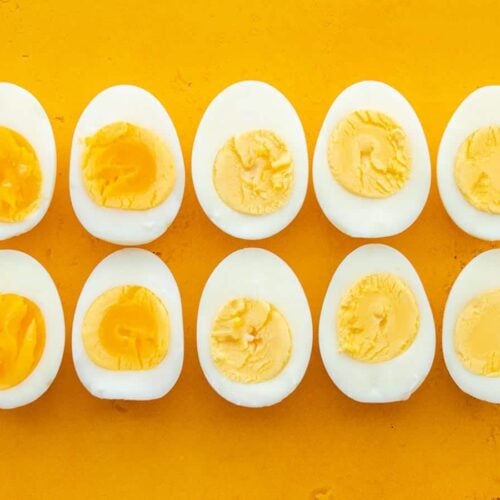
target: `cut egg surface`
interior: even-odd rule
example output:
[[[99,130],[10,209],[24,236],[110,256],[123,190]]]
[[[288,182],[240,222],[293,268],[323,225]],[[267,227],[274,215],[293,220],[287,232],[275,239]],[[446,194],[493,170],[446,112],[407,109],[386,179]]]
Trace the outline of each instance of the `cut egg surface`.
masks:
[[[348,87],[334,101],[325,118],[318,137],[313,158],[313,183],[317,199],[323,211],[332,224],[349,236],[371,238],[391,236],[403,232],[417,219],[424,207],[429,193],[431,178],[429,151],[425,135],[417,115],[405,97],[389,85],[375,81],[363,81]]]
[[[420,278],[410,262],[398,251],[388,246],[379,244],[368,244],[353,251],[340,263],[331,280],[323,303],[319,325],[319,343],[322,360],[331,379],[344,394],[359,402],[382,403],[406,400],[421,385],[431,368],[435,351],[435,327],[431,308]]]
[[[46,213],[52,199],[56,175],[56,148],[53,132],[47,115],[38,100],[25,89],[10,83],[0,83],[0,240],[4,240],[27,232],[39,223]]]
[[[257,81],[242,81],[228,87],[215,97],[204,113],[196,134],[192,155],[192,177],[197,197],[205,213],[215,225],[228,234],[241,239],[254,240],[270,237],[283,229],[292,222],[302,206],[306,194],[308,179],[308,156],[304,130],[295,109],[283,94],[269,84]]]
[[[65,337],[64,315],[58,292],[50,275],[40,263],[25,253],[13,250],[0,250],[0,409],[10,409],[29,404],[40,397],[50,386],[59,370],[64,349]]]
[[[81,224],[95,237],[120,245],[138,245],[147,243],[161,236],[175,219],[182,201],[185,183],[184,163],[181,148],[176,130],[167,112],[159,101],[146,90],[130,85],[118,85],[102,91],[90,102],[80,117],[74,132],[70,163],[70,191],[73,208]]]
[[[108,256],[96,266],[82,289],[74,315],[72,338],[73,361],[79,378],[88,391],[95,396],[103,399],[150,400],[162,397],[175,385],[182,368],[184,347],[181,299],[175,278],[162,260],[152,253],[141,249],[130,248],[120,250]]]
[[[197,325],[197,347],[201,367],[210,385],[220,396],[237,405],[249,407],[262,407],[276,404],[292,393],[302,379],[309,362],[312,344],[312,320],[307,300],[299,280],[289,266],[279,257],[268,251],[255,248],[248,248],[234,252],[221,261],[212,273],[204,288],[199,305]]]

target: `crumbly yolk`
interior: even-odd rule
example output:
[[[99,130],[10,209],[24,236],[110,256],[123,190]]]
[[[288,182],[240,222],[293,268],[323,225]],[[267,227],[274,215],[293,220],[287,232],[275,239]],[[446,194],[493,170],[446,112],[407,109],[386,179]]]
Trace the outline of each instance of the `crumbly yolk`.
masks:
[[[42,181],[42,174],[38,158],[32,146],[23,136],[8,128],[0,126],[0,222],[18,222],[24,220],[37,207],[40,197]]]
[[[337,314],[337,330],[339,347],[341,351],[360,361],[376,363],[390,360],[403,353],[413,343],[419,328],[419,310],[414,294],[406,283],[397,276],[386,273],[367,275],[353,285],[342,298]]]
[[[172,155],[164,141],[151,131],[133,124],[122,122],[116,122],[103,127],[93,136],[86,138],[82,164],[83,178],[86,189],[91,199],[97,204],[104,207],[133,210],[146,210],[156,207],[164,201],[172,191],[176,178],[176,172]]]
[[[89,308],[84,318],[82,333],[84,347],[87,353],[94,363],[103,368],[111,370],[144,370],[152,368],[159,364],[166,356],[169,347],[170,327],[168,312],[161,300],[149,289],[134,285],[127,285],[115,287],[106,291],[95,300]]]
[[[340,121],[334,129],[329,139],[328,148],[328,161],[331,172],[336,180],[343,188],[356,195],[369,198],[384,198],[392,195],[400,190],[405,184],[410,176],[411,162],[408,137],[402,127],[386,114],[376,111],[360,110],[351,113]]]
[[[15,294],[0,294],[0,390],[8,389],[17,385],[29,376],[39,362],[45,346],[45,322],[39,307],[28,298]]]
[[[245,298],[237,298],[226,303],[219,311],[213,323],[210,337],[212,359],[219,370],[229,379],[241,383],[257,383],[266,381],[274,378],[284,369],[290,357],[292,346],[290,330],[286,319],[278,309],[264,300]]]
[[[479,210],[495,214],[500,214],[500,126],[487,126],[479,129],[467,137],[460,147],[456,155],[454,172],[456,184],[464,197],[470,204]]]
[[[273,213],[287,203],[290,197],[294,182],[294,170],[292,157],[286,145],[274,132],[266,130],[256,130],[247,132],[230,138],[219,151],[216,157],[213,170],[213,180],[215,188],[220,198],[231,208],[243,214],[257,215]]]
[[[500,377],[500,289],[495,289],[481,294],[472,299],[461,312],[456,323],[454,340],[455,350],[464,367],[473,373],[485,376]]]

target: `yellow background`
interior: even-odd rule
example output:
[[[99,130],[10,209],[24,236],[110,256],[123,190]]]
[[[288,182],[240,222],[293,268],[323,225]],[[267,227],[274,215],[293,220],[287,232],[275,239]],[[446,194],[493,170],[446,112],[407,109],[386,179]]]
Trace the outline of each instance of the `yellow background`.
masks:
[[[0,0],[0,79],[23,85],[37,96],[51,118],[58,146],[58,174],[54,200],[44,220],[30,233],[0,245],[29,252],[46,266],[57,283],[64,304],[69,340],[72,316],[81,287],[94,266],[117,247],[92,238],[79,224],[72,211],[68,191],[68,163],[72,133],[80,113],[97,92],[115,83],[136,83],[158,96],[170,113],[180,136],[188,172],[186,192],[180,214],[165,236],[145,247],[159,253],[175,274],[183,297],[186,349],[184,368],[176,387],[162,400],[144,403],[101,401],[90,396],[78,381],[72,365],[69,341],[60,373],[47,394],[29,407],[0,413],[0,499],[47,498],[298,498],[404,498],[489,499],[500,495],[500,409],[462,394],[446,373],[439,344],[431,375],[407,403],[363,406],[348,399],[335,388],[321,364],[316,338],[310,366],[300,387],[279,406],[258,410],[237,408],[213,393],[199,367],[195,346],[195,320],[200,293],[212,269],[226,254],[247,244],[227,236],[211,224],[197,203],[189,174],[192,140],[205,107],[220,90],[239,79],[265,79],[283,92],[296,107],[306,130],[310,156],[325,113],[336,95],[349,84],[365,79],[382,79],[399,90],[411,101],[424,125],[434,163],[441,134],[454,109],[467,94],[479,86],[500,82],[499,31],[500,2],[496,1],[381,0],[312,2],[234,1],[51,1]],[[420,274],[432,304],[439,333],[446,295],[459,271],[474,255],[495,245],[467,237],[449,219],[439,199],[434,174],[430,200],[418,221],[402,235],[384,240],[407,255]],[[332,227],[320,210],[310,186],[303,209],[295,221],[279,235],[257,244],[281,255],[298,274],[308,296],[316,325],[329,278],[341,259],[364,241],[351,239]]]

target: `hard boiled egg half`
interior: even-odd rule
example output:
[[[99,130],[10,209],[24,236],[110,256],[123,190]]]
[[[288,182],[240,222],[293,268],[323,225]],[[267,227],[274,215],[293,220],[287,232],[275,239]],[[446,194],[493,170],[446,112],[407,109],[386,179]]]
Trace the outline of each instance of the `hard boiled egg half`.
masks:
[[[420,386],[430,370],[435,352],[435,328],[431,308],[421,281],[411,263],[398,251],[388,246],[377,244],[369,244],[356,249],[343,260],[333,275],[324,300],[319,323],[319,341],[322,360],[331,379],[342,392],[356,401],[374,403],[381,403],[405,400]]]
[[[349,236],[370,238],[391,236],[400,233],[406,229],[417,219],[425,204],[429,193],[431,176],[429,152],[423,129],[415,112],[409,103],[398,91],[386,84],[375,81],[363,81],[348,87],[335,99],[325,118],[317,140],[313,162],[313,182],[318,201],[323,211],[332,224]]]
[[[159,101],[147,91],[131,85],[118,85],[104,90],[89,103],[79,120],[74,133],[70,163],[70,191],[73,208],[81,224],[95,237],[121,245],[138,245],[152,241],[164,233],[178,213],[184,192],[185,176],[182,153],[176,130],[168,114]]]
[[[248,248],[231,253],[215,268],[207,282],[202,294],[198,311],[197,330],[198,356],[204,373],[212,388],[222,397],[235,404],[248,407],[262,407],[278,403],[292,392],[303,378],[310,358],[312,342],[312,322],[307,300],[301,285],[294,273],[284,261],[269,251],[255,248]]]
[[[140,249],[122,249],[108,256],[96,266],[83,287],[74,315],[72,338],[73,361],[80,380],[90,393],[99,398],[131,400],[149,400],[163,397],[175,384],[181,371],[183,360],[183,325],[180,293],[173,275],[161,259],[148,251]]]
[[[303,204],[308,182],[308,157],[305,136],[299,117],[293,107],[283,94],[269,84],[257,81],[243,81],[227,87],[210,103],[199,125],[194,142],[192,156],[192,176],[197,197],[203,209],[212,222],[225,232],[239,238],[251,240],[261,239],[274,235],[291,223]]]

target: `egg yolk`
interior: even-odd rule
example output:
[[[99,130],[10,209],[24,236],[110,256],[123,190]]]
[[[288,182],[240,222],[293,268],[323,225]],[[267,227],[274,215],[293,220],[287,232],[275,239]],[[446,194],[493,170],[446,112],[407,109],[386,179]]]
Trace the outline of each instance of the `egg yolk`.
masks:
[[[39,362],[45,346],[45,322],[39,307],[28,298],[15,294],[0,294],[0,390],[8,389],[17,385],[29,376]]]
[[[290,197],[294,182],[294,171],[292,157],[285,143],[273,131],[263,130],[256,130],[247,132],[230,138],[219,151],[216,157],[213,170],[213,181],[218,196],[231,208],[243,214],[255,215],[268,214],[276,211],[286,204]]]
[[[460,147],[456,156],[454,174],[456,183],[461,193],[470,204],[479,210],[495,214],[500,214],[500,126],[487,126],[479,129],[467,137]]]
[[[471,300],[461,312],[456,323],[454,340],[455,350],[464,367],[474,374],[493,377],[500,377],[500,288],[480,294]]]
[[[147,210],[157,206],[167,199],[175,184],[176,172],[172,155],[164,141],[151,131],[133,124],[122,122],[116,122],[103,127],[93,136],[86,138],[82,163],[83,181],[90,198],[101,207],[134,210]]]
[[[84,318],[82,332],[84,348],[92,361],[100,367],[111,370],[143,370],[150,369],[158,365],[165,357],[168,351],[170,332],[170,326],[168,313],[162,301],[150,290],[140,286],[128,285],[115,287],[106,291],[95,300],[89,308]]]
[[[400,190],[408,180],[411,168],[411,163],[408,138],[403,128],[387,115],[378,111],[360,110],[351,113],[338,123],[330,136],[328,144],[328,161],[331,173],[335,179],[343,188],[356,195],[369,198],[384,198],[392,195]]]
[[[405,352],[415,339],[419,328],[419,309],[414,295],[408,285],[397,276],[386,273],[367,275],[353,285],[342,298],[337,314],[337,327],[339,350],[360,361],[376,363],[390,360]]]
[[[287,321],[280,311],[266,301],[247,298],[237,298],[226,303],[218,312],[212,326],[210,337],[212,359],[217,367],[227,378],[236,382],[248,384],[263,382],[274,378],[283,370],[290,358],[292,343],[290,331]]]
[[[42,174],[38,158],[32,146],[23,136],[8,128],[0,126],[0,222],[18,222],[24,220],[37,206],[40,197],[42,181]]]

